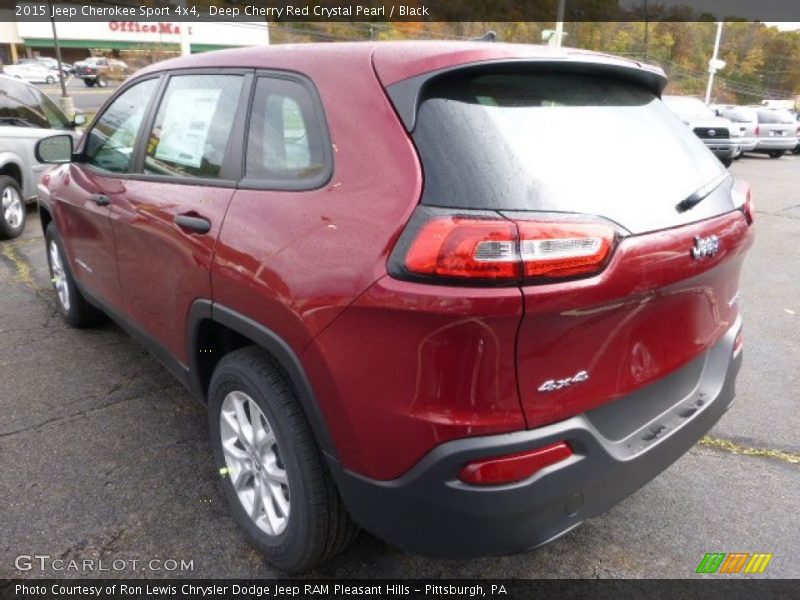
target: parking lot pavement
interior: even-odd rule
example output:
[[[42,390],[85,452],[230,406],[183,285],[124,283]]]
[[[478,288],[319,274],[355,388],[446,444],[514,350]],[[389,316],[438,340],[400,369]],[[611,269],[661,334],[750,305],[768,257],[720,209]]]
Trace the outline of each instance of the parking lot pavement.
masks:
[[[0,481],[0,577],[20,576],[13,566],[16,555],[37,553],[70,559],[138,560],[169,559],[194,561],[192,572],[124,572],[131,576],[268,577],[278,576],[247,543],[229,516],[213,474],[204,412],[156,361],[114,325],[79,332],[63,325],[50,289],[39,221],[32,212],[26,233],[18,241],[0,242],[0,337]],[[739,381],[737,403],[713,430],[710,437],[632,497],[550,545],[527,554],[468,561],[435,560],[403,553],[363,533],[353,548],[309,575],[314,576],[364,577],[692,577],[705,552],[770,552],[775,555],[764,576],[800,578],[800,537],[797,526],[797,500],[800,496],[800,442],[797,434],[800,365],[800,156],[774,160],[748,156],[735,164],[732,172],[752,182],[756,210],[757,240],[745,266],[740,297],[745,316],[745,362]],[[34,576],[63,574],[30,572]]]
[[[115,82],[105,88],[87,87],[81,79],[73,78],[67,83],[67,92],[73,99],[74,105],[76,109],[84,112],[97,112],[104,102],[108,98],[115,92],[118,86]],[[37,85],[40,89],[56,101],[62,95],[60,85],[56,84],[54,85]]]

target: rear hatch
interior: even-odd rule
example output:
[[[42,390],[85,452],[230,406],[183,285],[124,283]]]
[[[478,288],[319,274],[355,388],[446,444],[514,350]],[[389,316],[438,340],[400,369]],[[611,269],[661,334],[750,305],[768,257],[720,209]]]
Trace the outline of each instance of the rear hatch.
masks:
[[[760,137],[770,139],[777,139],[796,138],[797,122],[789,111],[784,110],[764,109],[757,110],[759,126]]]
[[[438,275],[441,282],[462,285],[519,285],[525,307],[517,342],[517,375],[522,406],[530,427],[557,421],[609,402],[673,373],[712,346],[737,321],[739,273],[744,253],[752,239],[750,222],[741,209],[750,193],[732,179],[717,159],[661,101],[657,91],[631,77],[594,75],[588,65],[582,71],[564,72],[559,66],[512,64],[485,65],[448,72],[430,81],[419,91],[413,136],[426,176],[421,208],[409,227],[422,227],[420,236],[446,235],[447,228],[462,228],[440,246],[461,252],[456,261],[424,257],[427,246],[413,247],[389,266],[397,275],[429,281]],[[436,217],[440,225],[426,229],[415,222]],[[472,218],[483,219],[481,226],[463,227]],[[507,268],[505,261],[522,261],[522,268]],[[484,236],[471,246],[469,236]],[[470,281],[472,267],[480,274]],[[456,217],[442,222],[443,213]]]

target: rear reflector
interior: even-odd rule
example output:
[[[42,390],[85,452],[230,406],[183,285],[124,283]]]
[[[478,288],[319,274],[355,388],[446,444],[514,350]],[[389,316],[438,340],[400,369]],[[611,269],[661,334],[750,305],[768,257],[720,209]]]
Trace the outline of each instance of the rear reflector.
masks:
[[[481,485],[498,485],[512,483],[526,479],[542,469],[564,460],[572,456],[572,451],[568,443],[562,441],[557,443],[533,450],[504,456],[474,461],[464,466],[459,475],[460,480],[466,483]]]
[[[404,254],[402,248],[396,249],[397,260],[389,264],[393,275],[407,274],[427,278],[507,283],[533,282],[592,274],[601,271],[610,256],[615,239],[615,232],[610,225],[592,222],[532,221],[458,215],[454,216],[435,216],[428,219],[412,220]]]

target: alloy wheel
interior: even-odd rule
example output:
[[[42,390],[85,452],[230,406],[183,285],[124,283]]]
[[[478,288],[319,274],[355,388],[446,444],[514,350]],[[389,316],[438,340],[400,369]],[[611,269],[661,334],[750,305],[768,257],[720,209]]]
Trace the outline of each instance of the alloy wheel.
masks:
[[[220,413],[220,435],[228,474],[241,504],[252,520],[262,531],[271,536],[277,536],[284,532],[288,524],[290,509],[289,485],[287,473],[274,432],[266,416],[253,399],[242,391],[233,391],[228,394],[223,401]]]
[[[25,209],[19,192],[13,187],[9,185],[3,190],[2,197],[2,208],[4,219],[8,226],[15,230],[19,228],[22,223]]]
[[[65,268],[57,245],[55,240],[51,240],[49,247],[51,273],[53,285],[57,292],[59,301],[62,307],[65,311],[69,311],[70,305],[70,297]]]

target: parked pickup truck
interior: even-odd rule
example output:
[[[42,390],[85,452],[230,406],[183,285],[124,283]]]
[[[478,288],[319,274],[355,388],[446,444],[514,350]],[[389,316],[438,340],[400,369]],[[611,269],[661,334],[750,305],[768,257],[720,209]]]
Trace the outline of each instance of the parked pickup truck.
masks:
[[[106,87],[111,80],[120,80],[125,78],[131,69],[128,66],[125,62],[114,59],[102,57],[90,57],[85,60],[74,63],[75,72],[75,76],[83,80],[84,84],[88,87]]]
[[[741,154],[740,140],[733,136],[734,124],[727,118],[718,117],[703,101],[693,97],[681,96],[664,96],[663,101],[701,140],[720,160],[728,168],[734,159]]]

